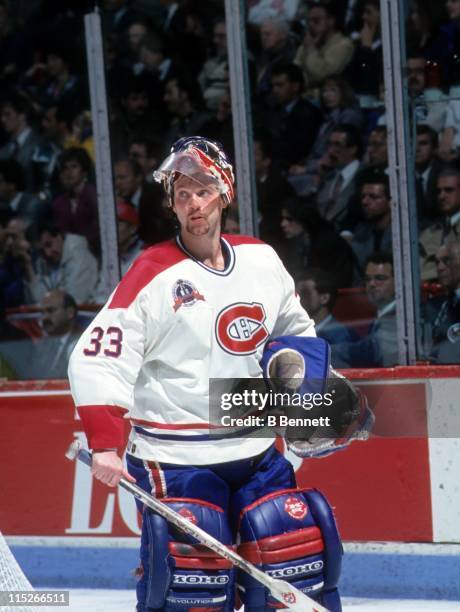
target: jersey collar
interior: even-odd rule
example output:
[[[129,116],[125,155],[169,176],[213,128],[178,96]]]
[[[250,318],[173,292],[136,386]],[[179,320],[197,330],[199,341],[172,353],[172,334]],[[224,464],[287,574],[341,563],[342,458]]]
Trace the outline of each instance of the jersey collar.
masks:
[[[233,248],[225,238],[221,237],[220,240],[225,262],[225,268],[222,270],[217,270],[206,265],[197,259],[194,255],[190,253],[184,245],[179,234],[176,234],[176,241],[179,248],[191,259],[204,269],[218,276],[228,276],[233,270],[235,263],[235,253]]]

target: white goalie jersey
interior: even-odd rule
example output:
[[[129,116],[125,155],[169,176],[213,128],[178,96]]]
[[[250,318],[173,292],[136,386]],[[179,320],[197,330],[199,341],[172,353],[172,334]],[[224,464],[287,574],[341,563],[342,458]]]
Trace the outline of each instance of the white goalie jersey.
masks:
[[[169,463],[202,465],[242,459],[259,454],[273,442],[269,439],[232,437],[216,440],[209,436],[209,380],[213,378],[257,378],[263,376],[259,362],[268,338],[285,335],[315,336],[314,323],[301,306],[295,293],[293,281],[272,248],[256,239],[239,236],[223,236],[222,243],[226,266],[222,272],[205,266],[186,251],[179,238],[147,249],[135,262],[119,284],[104,307],[81,337],[71,357],[69,371],[71,389],[91,448],[118,448],[124,445],[124,422],[128,418],[132,426],[127,452],[142,459]]]

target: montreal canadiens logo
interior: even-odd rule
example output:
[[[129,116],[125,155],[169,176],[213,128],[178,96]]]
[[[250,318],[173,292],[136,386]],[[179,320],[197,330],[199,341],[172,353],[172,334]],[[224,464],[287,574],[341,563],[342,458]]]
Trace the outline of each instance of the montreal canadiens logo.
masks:
[[[286,604],[292,604],[296,603],[296,597],[294,593],[290,592],[286,593],[283,593],[282,597]]]
[[[193,512],[186,508],[181,508],[178,512],[180,515],[195,525],[198,523],[197,517],[193,514]]]
[[[205,299],[203,295],[199,293],[195,287],[190,281],[180,279],[175,282],[172,292],[174,301],[173,308],[175,312],[182,306],[189,307],[194,305],[198,301],[204,301]]]
[[[285,510],[292,518],[300,520],[306,516],[308,509],[306,504],[300,499],[298,497],[290,496],[285,500],[284,507]]]
[[[266,317],[265,311],[261,303],[237,303],[226,307],[218,315],[216,321],[216,335],[219,345],[227,352],[237,355],[247,355],[255,352],[258,346],[265,342],[269,335],[268,331],[264,324]]]

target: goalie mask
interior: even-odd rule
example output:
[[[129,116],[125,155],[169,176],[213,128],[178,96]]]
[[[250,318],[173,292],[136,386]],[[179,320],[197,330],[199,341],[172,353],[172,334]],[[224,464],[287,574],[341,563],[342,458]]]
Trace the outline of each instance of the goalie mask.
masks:
[[[232,166],[220,143],[198,136],[179,139],[173,144],[170,155],[166,158],[158,169],[154,171],[153,176],[156,181],[162,184],[172,205],[173,186],[179,175],[184,175],[190,178],[206,187],[214,187],[223,198],[226,204],[230,204],[234,198],[234,176]]]

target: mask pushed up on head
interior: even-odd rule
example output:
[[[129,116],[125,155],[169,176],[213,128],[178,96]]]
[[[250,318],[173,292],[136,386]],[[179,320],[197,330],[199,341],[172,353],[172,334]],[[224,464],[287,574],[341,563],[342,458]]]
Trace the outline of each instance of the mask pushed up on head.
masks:
[[[181,174],[196,181],[206,187],[214,186],[228,205],[234,200],[234,176],[232,166],[220,143],[201,137],[195,137],[182,138],[173,144],[170,154],[153,174],[154,180],[162,184],[172,205],[173,184]]]

